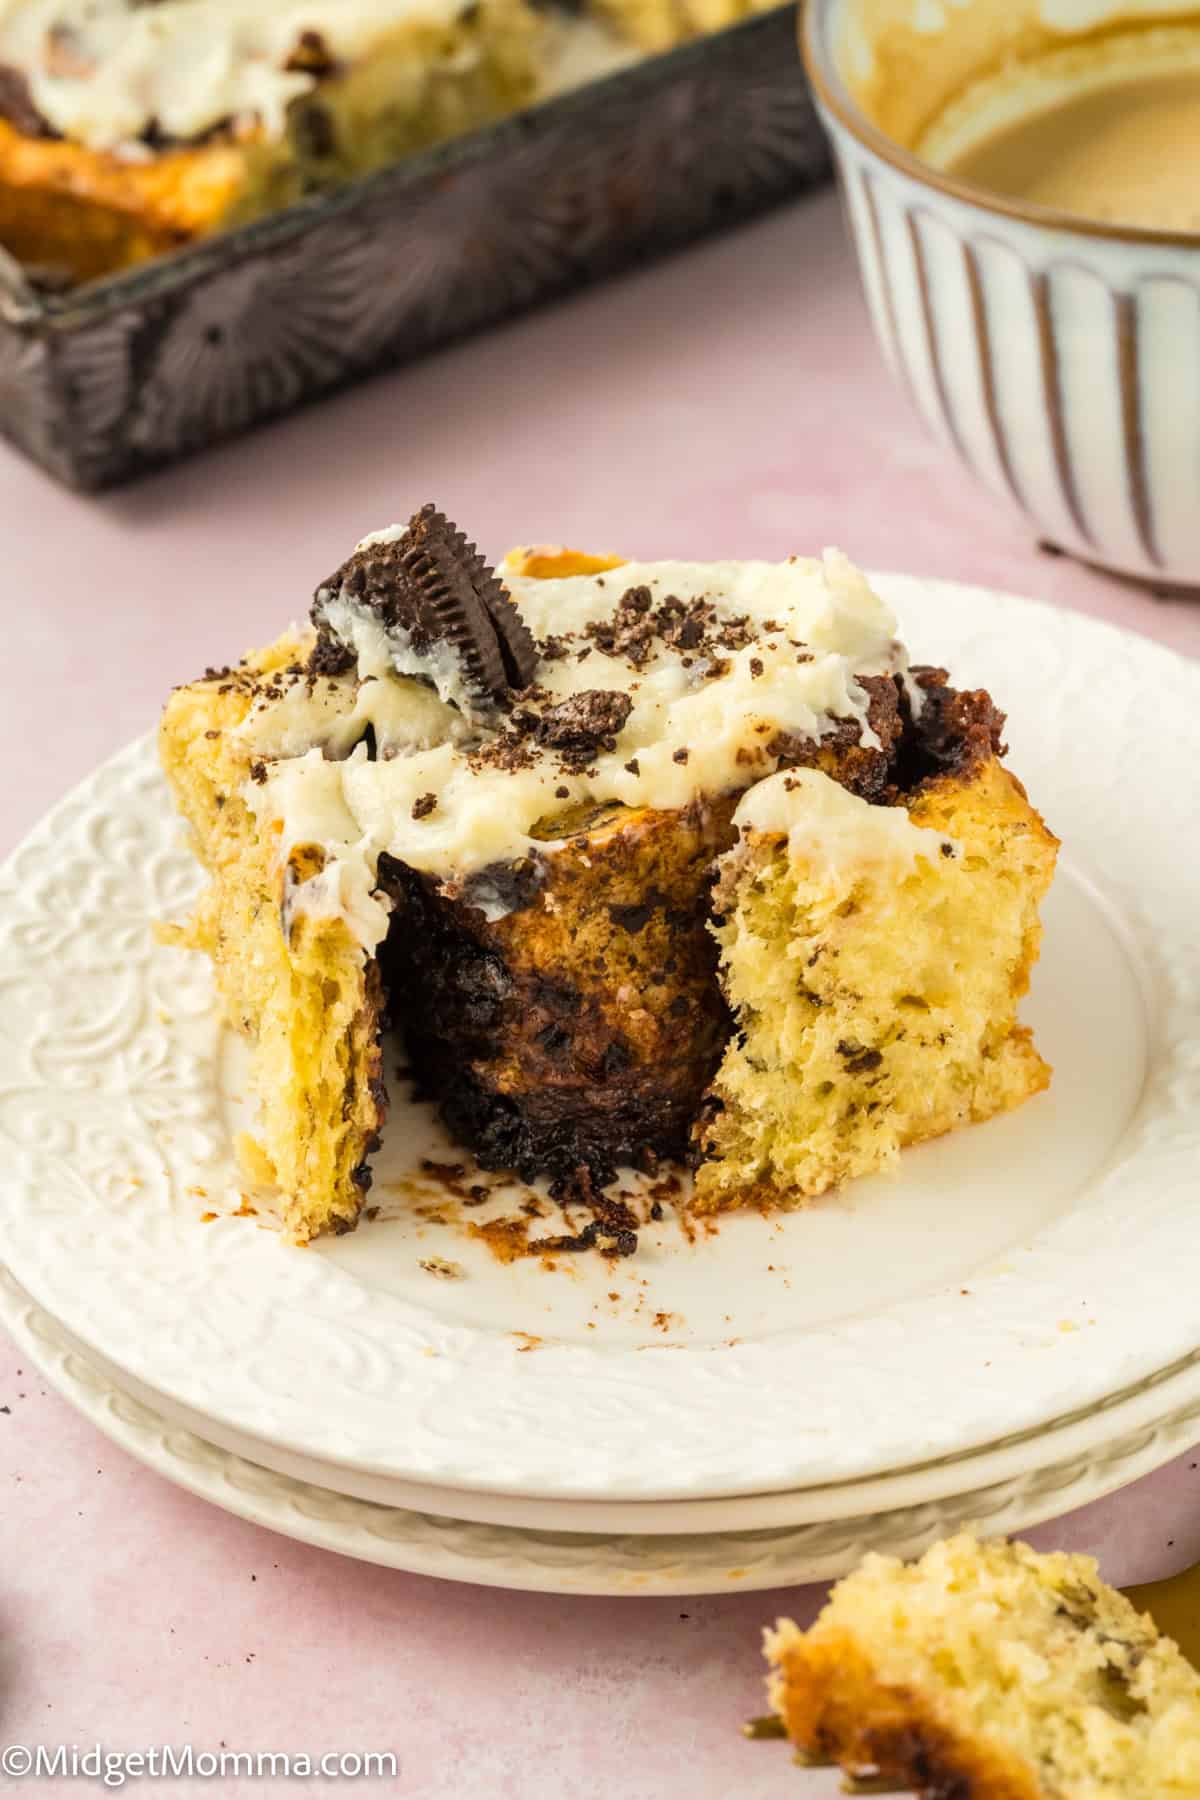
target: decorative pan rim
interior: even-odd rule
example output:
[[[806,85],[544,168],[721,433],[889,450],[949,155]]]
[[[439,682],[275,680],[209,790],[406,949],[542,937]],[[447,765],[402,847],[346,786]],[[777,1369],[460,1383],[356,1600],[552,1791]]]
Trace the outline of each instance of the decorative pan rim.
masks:
[[[40,294],[11,255],[0,246],[0,319],[23,329],[72,330],[111,313],[157,301],[230,264],[287,245],[317,224],[336,219],[383,197],[404,194],[534,141],[605,99],[648,93],[712,58],[714,47],[776,29],[781,15],[794,9],[794,0],[782,4],[602,76],[368,174],[122,272],[84,283],[61,294]]]

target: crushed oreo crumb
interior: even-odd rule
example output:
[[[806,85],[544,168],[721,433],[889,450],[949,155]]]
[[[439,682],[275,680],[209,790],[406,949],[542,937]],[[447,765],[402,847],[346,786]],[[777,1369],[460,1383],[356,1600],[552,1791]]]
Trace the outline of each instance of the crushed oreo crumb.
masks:
[[[336,59],[320,32],[313,29],[305,29],[300,32],[296,45],[284,66],[287,71],[305,73],[319,79],[330,75],[336,68]]]
[[[598,1243],[602,1254],[611,1257],[633,1255],[637,1249],[639,1220],[624,1201],[605,1194],[587,1165],[579,1164],[567,1175],[561,1176],[551,1184],[550,1196],[564,1206],[580,1205],[591,1212],[592,1220],[572,1247],[583,1249]]]
[[[449,1280],[463,1279],[465,1271],[460,1263],[437,1256],[431,1256],[419,1259],[419,1266],[425,1272],[440,1279]]]
[[[621,691],[596,689],[574,695],[543,712],[534,727],[536,739],[542,745],[557,751],[568,768],[582,771],[601,750],[615,750],[617,736],[624,726],[632,709],[632,696]]]
[[[331,677],[347,673],[356,666],[356,656],[352,649],[335,638],[325,625],[319,625],[316,641],[310,654],[308,670],[311,677],[327,676]]]
[[[860,1045],[846,1040],[839,1040],[836,1046],[837,1054],[843,1059],[847,1073],[858,1074],[872,1072],[882,1064],[883,1058],[882,1053],[876,1049],[867,1049]]]

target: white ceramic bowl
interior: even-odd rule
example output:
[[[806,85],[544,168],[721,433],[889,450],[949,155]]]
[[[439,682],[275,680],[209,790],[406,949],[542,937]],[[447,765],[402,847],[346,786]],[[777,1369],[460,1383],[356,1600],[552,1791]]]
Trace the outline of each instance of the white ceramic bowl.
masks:
[[[1119,25],[1137,4],[1068,6],[1051,0],[808,0],[803,27],[806,66],[831,137],[870,309],[886,358],[927,422],[989,488],[1020,509],[1040,536],[1081,558],[1156,585],[1200,586],[1200,236],[1091,222],[986,192],[939,172],[912,153],[922,120],[1017,43],[1068,41],[1043,15],[1073,13],[1092,31]]]

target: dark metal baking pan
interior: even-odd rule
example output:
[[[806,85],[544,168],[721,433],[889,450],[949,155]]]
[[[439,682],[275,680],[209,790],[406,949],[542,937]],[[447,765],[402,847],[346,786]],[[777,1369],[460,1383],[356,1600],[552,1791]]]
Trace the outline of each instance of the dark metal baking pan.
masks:
[[[357,182],[135,269],[64,293],[43,293],[0,251],[0,430],[59,480],[86,491],[112,486],[491,322],[767,207],[828,174],[826,147],[798,64],[794,6],[784,6],[621,71]]]

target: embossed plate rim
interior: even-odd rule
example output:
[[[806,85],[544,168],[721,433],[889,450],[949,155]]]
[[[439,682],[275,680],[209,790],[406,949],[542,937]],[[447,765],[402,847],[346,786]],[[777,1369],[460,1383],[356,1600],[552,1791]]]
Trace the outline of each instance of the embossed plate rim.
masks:
[[[143,1402],[133,1399],[68,1342],[56,1324],[0,1265],[0,1320],[59,1395],[109,1439],[153,1472],[238,1518],[321,1549],[410,1573],[522,1591],[630,1598],[758,1590],[835,1579],[851,1570],[869,1549],[912,1558],[966,1520],[995,1535],[1021,1532],[1101,1498],[1162,1466],[1195,1442],[1196,1407],[1186,1407],[1149,1430],[1124,1436],[1027,1476],[896,1509],[775,1529],[657,1536],[540,1530],[462,1520],[362,1501],[273,1472],[169,1423]]]
[[[972,1493],[1061,1468],[1090,1454],[1098,1456],[1114,1443],[1143,1444],[1169,1423],[1175,1436],[1190,1426],[1194,1441],[1200,1443],[1200,1354],[1187,1358],[1089,1410],[1064,1416],[1038,1429],[953,1457],[841,1483],[723,1499],[610,1502],[552,1499],[414,1484],[330,1464],[290,1452],[207,1419],[117,1370],[54,1322],[55,1338],[111,1386],[167,1423],[230,1455],[294,1481],[374,1505],[503,1528],[552,1532],[687,1536],[823,1524],[955,1500],[968,1484]],[[0,1285],[18,1286],[0,1262]]]
[[[190,1233],[185,1256],[164,1267],[162,1251],[180,1246],[171,1204],[224,1156],[202,1054],[205,1020],[158,1017],[197,1006],[196,985],[166,953],[149,948],[147,907],[169,914],[183,901],[189,876],[143,744],[107,763],[46,818],[0,873],[0,974],[16,1024],[0,1047],[0,1217],[9,1265],[38,1302],[118,1367],[212,1418],[325,1459],[441,1486],[599,1500],[700,1499],[819,1485],[927,1462],[1030,1429],[1144,1379],[1194,1350],[1200,1330],[1182,1282],[1200,1138],[1200,1057],[1196,1053],[1200,952],[1191,932],[1186,793],[1147,763],[1145,708],[1173,709],[1175,755],[1200,735],[1197,669],[1159,647],[1083,617],[952,584],[881,576],[920,655],[936,649],[964,680],[987,679],[1020,712],[1014,763],[1078,851],[1122,844],[1126,863],[1101,884],[1138,948],[1154,1021],[1155,1058],[1141,1109],[1120,1156],[1095,1183],[1086,1225],[1073,1213],[1013,1258],[1019,1272],[976,1280],[969,1359],[953,1335],[966,1321],[926,1298],[798,1340],[800,1363],[819,1345],[827,1408],[802,1439],[783,1339],[710,1351],[618,1353],[550,1344],[532,1358],[359,1286],[321,1257],[285,1256],[254,1232]],[[1067,1284],[1076,1289],[1082,1255],[1093,1295],[1104,1275],[1106,1312],[1083,1345],[1047,1337]],[[337,1411],[323,1357],[362,1406],[353,1418]]]

